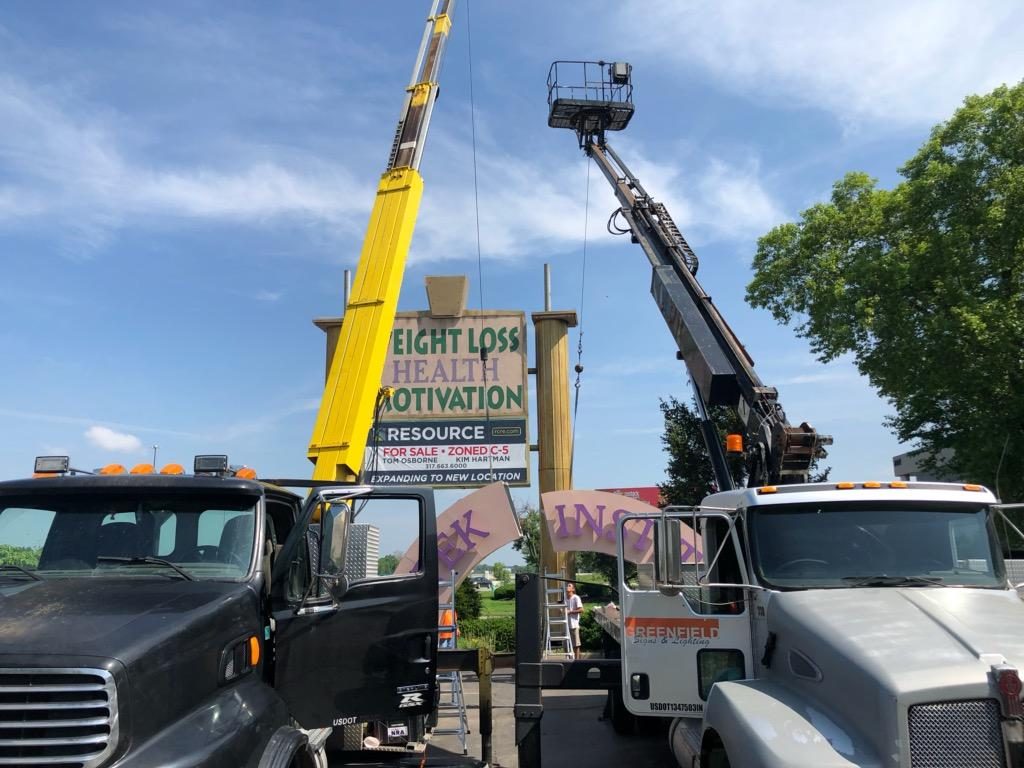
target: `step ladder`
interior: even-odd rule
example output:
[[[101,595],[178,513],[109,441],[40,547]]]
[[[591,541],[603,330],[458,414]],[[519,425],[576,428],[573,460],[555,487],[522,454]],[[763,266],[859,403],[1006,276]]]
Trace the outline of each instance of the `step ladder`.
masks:
[[[545,630],[545,655],[563,655],[570,660],[574,658],[565,593],[565,582],[562,573],[550,573],[545,575],[545,584],[544,588],[545,602],[544,618]]]
[[[439,672],[437,676],[438,701],[434,734],[449,734],[457,736],[464,755],[468,755],[467,738],[469,731],[465,699],[461,671]],[[452,570],[448,579],[439,581],[439,592],[444,593],[447,587],[448,600],[439,603],[438,647],[442,649],[447,648],[455,648],[457,644],[457,625],[454,602],[456,584],[458,573]],[[445,616],[452,617],[451,624],[441,624],[440,620]],[[451,638],[441,639],[446,632]],[[443,721],[450,724],[442,725]]]

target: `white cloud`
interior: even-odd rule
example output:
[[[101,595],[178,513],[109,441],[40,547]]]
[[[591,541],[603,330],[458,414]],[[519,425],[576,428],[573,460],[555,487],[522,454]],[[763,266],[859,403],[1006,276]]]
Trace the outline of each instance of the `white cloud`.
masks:
[[[282,297],[283,293],[280,291],[272,291],[264,289],[255,293],[253,296],[256,300],[266,302],[277,302]]]
[[[878,0],[845,3],[799,0],[783,3],[736,0],[732,2],[680,2],[676,0],[645,0],[640,11],[637,3],[627,3],[615,21],[632,36],[634,44],[666,61],[690,68],[696,64],[730,87],[763,100],[821,107],[845,119],[908,123],[932,122],[945,118],[967,93],[986,91],[1003,82],[1017,83],[1024,72],[1024,51],[1019,32],[1024,26],[1024,5],[1006,0],[982,0],[970,3],[937,3],[926,0],[908,0],[900,3]]]
[[[67,253],[85,257],[108,246],[122,228],[165,226],[181,219],[258,225],[291,220],[316,226],[349,240],[362,236],[373,195],[375,178],[360,169],[363,157],[326,158],[302,148],[231,141],[231,154],[218,152],[213,141],[205,158],[159,167],[145,148],[145,125],[133,125],[101,104],[83,103],[75,94],[41,88],[9,76],[0,78],[0,159],[10,176],[0,188],[0,226],[59,217]],[[581,248],[585,237],[587,161],[568,144],[555,162],[538,154],[505,152],[481,119],[478,160],[481,251],[486,259],[511,259],[534,253],[552,254]],[[696,239],[733,239],[756,235],[784,217],[762,184],[756,158],[734,163],[688,151],[678,163],[667,162],[626,141],[624,156],[652,195],[667,205],[682,230]],[[431,136],[430,159],[434,172],[428,182],[410,258],[422,261],[475,258],[477,252],[472,150],[469,136]],[[600,173],[591,168],[588,240],[594,246],[614,242],[603,226],[616,202]]]
[[[306,219],[347,233],[361,231],[372,199],[370,181],[355,181],[348,169],[320,158],[291,154],[283,161],[266,159],[255,149],[252,156],[223,161],[224,168],[209,164],[167,170],[130,157],[116,129],[118,121],[103,117],[104,110],[96,105],[82,105],[66,94],[52,94],[10,77],[0,78],[0,159],[10,176],[0,191],[0,225],[47,215],[58,215],[74,229],[68,236],[86,253],[103,247],[130,219],[185,218],[256,223],[283,217]]]
[[[561,162],[504,154],[496,145],[478,151],[481,250],[484,258],[511,259],[530,254],[550,254],[583,248],[585,220],[588,247],[599,247],[621,242],[606,231],[605,222],[618,204],[607,182],[596,168],[591,169],[588,212],[586,183],[587,171],[582,154],[574,163],[570,146]],[[680,163],[652,160],[642,146],[622,140],[620,153],[651,196],[668,207],[677,225],[691,243],[748,238],[760,234],[786,217],[782,210],[761,182],[759,165],[754,158],[738,164],[686,151]],[[421,261],[476,257],[476,225],[470,145],[442,137],[430,151],[443,157],[444,175],[429,180],[410,258]]]
[[[142,448],[142,442],[135,436],[127,433],[119,432],[103,426],[93,425],[83,434],[89,442],[105,450],[126,453],[139,452]]]

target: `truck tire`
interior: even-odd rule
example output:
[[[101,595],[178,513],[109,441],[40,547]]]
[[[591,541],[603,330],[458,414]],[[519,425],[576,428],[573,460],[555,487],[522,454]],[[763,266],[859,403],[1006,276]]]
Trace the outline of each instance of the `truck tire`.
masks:
[[[260,760],[258,768],[312,768],[315,764],[308,752],[308,741],[306,735],[296,729],[285,726],[281,726],[272,736]]]
[[[608,690],[609,702],[609,718],[611,721],[613,729],[617,734],[624,735],[634,735],[637,724],[637,718],[626,707],[622,697],[621,689],[617,688],[612,688]]]

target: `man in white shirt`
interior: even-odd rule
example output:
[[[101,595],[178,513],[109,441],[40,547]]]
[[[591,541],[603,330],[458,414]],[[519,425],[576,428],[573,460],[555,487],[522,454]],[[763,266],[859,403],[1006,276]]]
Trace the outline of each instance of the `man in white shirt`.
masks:
[[[574,585],[570,583],[566,585],[567,605],[567,612],[575,659],[581,659],[580,619],[583,610],[583,604],[581,598],[576,594]]]

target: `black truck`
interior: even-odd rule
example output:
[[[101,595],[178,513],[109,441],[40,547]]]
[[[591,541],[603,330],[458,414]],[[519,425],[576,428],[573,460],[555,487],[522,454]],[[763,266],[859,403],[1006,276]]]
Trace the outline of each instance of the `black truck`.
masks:
[[[437,563],[434,501],[430,490],[328,485],[300,495],[276,484],[238,477],[223,456],[197,457],[192,476],[176,467],[86,475],[70,470],[66,456],[38,459],[34,478],[0,482],[0,766],[55,766],[59,768],[273,767],[326,766],[326,743],[331,730],[366,722],[411,721],[430,712],[434,704],[437,649]],[[346,540],[365,508],[413,510],[419,522],[420,559],[407,574],[369,578],[349,575]]]

